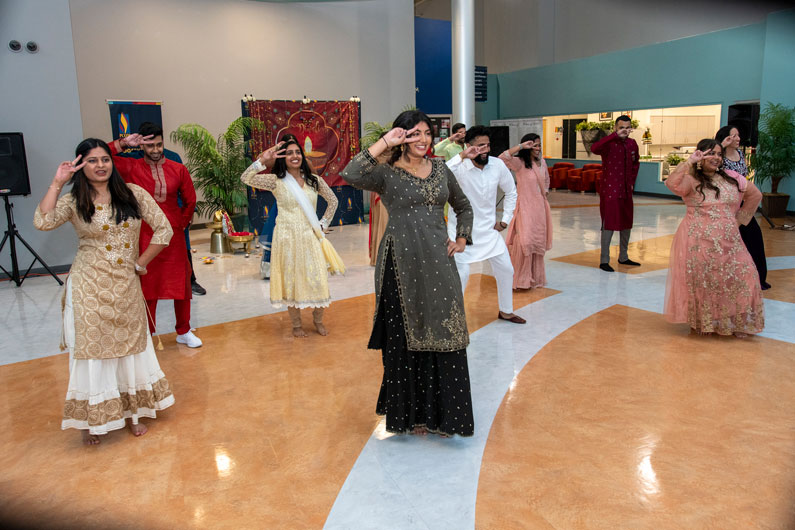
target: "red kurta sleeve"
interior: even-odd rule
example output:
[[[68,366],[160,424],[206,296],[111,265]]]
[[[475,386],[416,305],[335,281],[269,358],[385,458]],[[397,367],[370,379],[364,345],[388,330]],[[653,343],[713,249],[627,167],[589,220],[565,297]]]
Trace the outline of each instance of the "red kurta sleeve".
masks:
[[[181,227],[183,230],[189,226],[192,220],[196,204],[196,194],[194,185],[191,177],[185,166],[180,165],[180,184],[179,193],[183,203],[182,210],[182,225]]]
[[[602,156],[606,155],[609,151],[610,143],[617,139],[617,134],[614,132],[609,135],[601,139],[594,143],[591,147],[591,151],[595,154]]]
[[[118,139],[108,143],[113,159],[114,165],[124,180],[129,183],[135,183],[132,176],[136,162],[134,158],[118,156],[123,152]]]

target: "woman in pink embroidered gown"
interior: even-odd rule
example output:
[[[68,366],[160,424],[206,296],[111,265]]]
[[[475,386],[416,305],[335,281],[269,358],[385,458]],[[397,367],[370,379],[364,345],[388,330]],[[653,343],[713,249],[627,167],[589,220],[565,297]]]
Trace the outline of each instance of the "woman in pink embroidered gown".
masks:
[[[547,198],[550,180],[547,165],[541,155],[541,146],[539,134],[529,133],[522,137],[521,143],[502,153],[500,157],[515,174],[517,184],[518,198],[514,216],[507,230],[506,241],[514,270],[513,289],[526,289],[544,286],[546,282],[544,262],[544,253],[552,248],[552,228],[550,207]]]
[[[722,148],[714,139],[705,139],[700,141],[694,154],[685,162],[681,163],[666,181],[666,186],[683,199],[687,207],[687,212],[675,235],[671,251],[665,298],[664,311],[666,319],[673,323],[688,323],[693,330],[702,334],[716,333],[741,337],[760,332],[764,327],[764,310],[757,270],[741,239],[738,224],[747,225],[763,196],[753,184],[734,171],[722,169]]]

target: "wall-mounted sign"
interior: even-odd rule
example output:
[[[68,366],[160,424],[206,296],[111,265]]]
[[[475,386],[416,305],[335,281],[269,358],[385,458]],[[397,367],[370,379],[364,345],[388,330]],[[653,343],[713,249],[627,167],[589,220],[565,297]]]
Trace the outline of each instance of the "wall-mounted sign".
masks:
[[[487,66],[475,66],[475,102],[487,102]]]

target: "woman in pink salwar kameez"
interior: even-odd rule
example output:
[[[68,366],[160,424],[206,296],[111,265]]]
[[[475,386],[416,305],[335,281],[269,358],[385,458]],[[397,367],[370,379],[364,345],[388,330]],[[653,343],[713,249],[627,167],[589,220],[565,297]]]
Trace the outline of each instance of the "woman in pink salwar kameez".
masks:
[[[502,153],[500,158],[515,175],[517,183],[518,198],[514,216],[507,230],[506,241],[514,270],[513,289],[526,289],[544,286],[546,282],[544,262],[544,253],[552,248],[552,228],[550,207],[547,198],[550,180],[547,165],[541,155],[540,137],[536,134],[530,133],[522,137],[521,143]]]
[[[722,169],[722,148],[714,139],[704,139],[698,143],[696,152],[685,162],[681,163],[666,181],[666,186],[683,199],[687,207],[687,212],[676,233],[672,244],[664,307],[665,318],[672,323],[688,323],[693,330],[701,334],[715,333],[740,337],[760,332],[764,327],[764,311],[757,269],[740,236],[738,224],[748,225],[763,195],[753,184],[734,171]]]

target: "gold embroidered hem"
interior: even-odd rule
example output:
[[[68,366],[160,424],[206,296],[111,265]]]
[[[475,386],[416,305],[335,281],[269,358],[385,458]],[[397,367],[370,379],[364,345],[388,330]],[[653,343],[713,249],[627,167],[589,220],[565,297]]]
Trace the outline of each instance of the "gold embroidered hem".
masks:
[[[292,307],[300,309],[309,308],[325,308],[330,306],[331,298],[319,301],[302,301],[300,302],[292,300],[275,300],[271,299],[271,303],[274,308],[279,308],[283,306]]]
[[[87,400],[67,399],[64,406],[62,429],[72,428],[91,431],[93,435],[124,428],[126,418],[133,418],[133,423],[138,424],[138,419],[143,417],[156,418],[156,411],[165,409],[174,404],[174,397],[167,379],[163,378],[151,385],[152,389],[139,389],[135,393],[123,392],[118,396],[96,403],[91,403]]]
[[[469,336],[463,306],[463,297],[450,296],[449,300],[446,296],[443,301],[449,302],[449,307],[440,307],[431,314],[427,315],[419,315],[426,319],[426,326],[417,328],[411,326],[408,319],[404,317],[404,328],[406,335],[407,349],[414,351],[448,352],[466,349],[469,343]],[[390,236],[386,236],[382,246],[382,250],[379,257],[378,273],[376,279],[376,305],[373,321],[375,326],[381,301],[383,281],[387,260],[390,250],[394,248],[394,239]],[[408,312],[406,299],[412,299],[413,295],[405,287],[405,282],[401,280],[401,270],[397,259],[393,256],[393,265],[395,272],[395,279],[398,286],[398,295],[403,315],[411,315],[417,311]],[[410,272],[409,278],[418,272]]]
[[[156,412],[174,404],[174,397],[169,383],[159,365],[151,338],[148,334],[145,349],[140,353],[120,358],[104,359],[70,359],[70,377],[63,412],[62,429],[72,428],[86,430],[93,434],[102,434],[125,427],[125,418],[130,418],[135,425],[141,417],[156,418]]]

